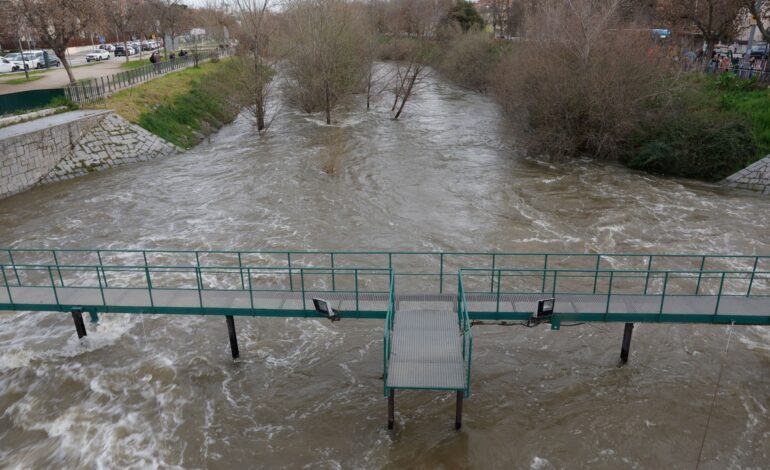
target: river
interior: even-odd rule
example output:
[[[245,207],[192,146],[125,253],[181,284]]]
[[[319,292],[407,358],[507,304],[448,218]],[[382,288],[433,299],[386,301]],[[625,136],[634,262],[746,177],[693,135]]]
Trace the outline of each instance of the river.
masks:
[[[82,342],[77,340],[70,315],[3,312],[0,323],[0,466],[8,468],[300,468],[695,468],[719,372],[723,372],[700,468],[770,468],[770,329],[756,327],[636,325],[629,364],[618,368],[622,324],[592,324],[556,331],[493,326],[475,327],[472,397],[466,401],[463,430],[453,431],[454,395],[429,392],[399,393],[395,433],[385,430],[387,405],[382,393],[382,321],[344,321],[333,324],[317,320],[236,318],[242,359],[231,360],[223,318],[105,315]],[[115,248],[393,250],[724,253],[770,254],[770,198],[692,181],[659,177],[587,160],[552,163],[522,157],[498,109],[490,100],[432,77],[395,122],[383,100],[370,113],[356,108],[340,114],[334,126],[279,104],[271,130],[260,138],[244,115],[187,154],[111,170],[37,188],[0,202],[0,247]]]

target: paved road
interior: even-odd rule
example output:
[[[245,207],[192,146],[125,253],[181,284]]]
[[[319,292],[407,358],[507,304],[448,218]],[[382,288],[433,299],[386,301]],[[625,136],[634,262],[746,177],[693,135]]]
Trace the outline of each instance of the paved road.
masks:
[[[61,66],[46,71],[43,78],[30,82],[17,85],[13,85],[3,84],[2,82],[10,79],[24,77],[23,72],[7,73],[0,75],[0,95],[35,89],[40,89],[59,88],[68,84],[69,80],[65,68]],[[98,78],[111,75],[126,70],[121,67],[125,61],[125,57],[113,58],[109,60],[101,62],[92,63],[89,65],[75,66],[73,72],[77,80],[89,78]],[[137,55],[129,57],[131,61],[142,60],[149,64],[149,53],[145,53],[141,59]],[[82,63],[85,63],[85,53],[83,53],[83,59]]]

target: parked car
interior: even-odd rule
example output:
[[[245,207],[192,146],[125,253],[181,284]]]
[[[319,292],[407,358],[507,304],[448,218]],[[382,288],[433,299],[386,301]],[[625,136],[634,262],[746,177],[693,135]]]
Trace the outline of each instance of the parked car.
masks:
[[[89,62],[94,61],[109,60],[111,56],[109,52],[105,50],[101,49],[95,49],[88,53],[86,57],[86,61]]]
[[[22,53],[10,53],[4,57],[18,67],[18,70],[39,68],[40,64],[38,59],[32,54],[24,53],[22,57]]]
[[[115,46],[111,44],[103,44],[97,47],[100,49],[101,49],[105,50],[109,52],[113,52],[115,48]]]
[[[18,70],[17,66],[12,63],[12,62],[8,60],[3,57],[4,58],[0,58],[0,73],[4,73],[11,72]]]
[[[60,60],[54,54],[50,53],[47,54],[48,58],[48,66],[51,67],[59,67],[61,64]]]
[[[121,45],[117,45],[115,49],[114,53],[116,57],[120,56],[124,56],[128,55],[128,56],[136,54],[136,50],[133,47],[129,46],[127,50],[126,50],[125,46]]]

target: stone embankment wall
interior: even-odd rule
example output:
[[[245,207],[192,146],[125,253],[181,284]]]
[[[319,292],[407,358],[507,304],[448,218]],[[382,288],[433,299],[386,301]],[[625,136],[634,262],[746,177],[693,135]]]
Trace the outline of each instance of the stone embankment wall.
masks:
[[[29,131],[10,135],[0,140],[0,199],[26,190],[36,185],[63,180],[124,164],[143,161],[180,152],[179,148],[131,123],[110,111],[84,114],[73,113],[69,119],[67,113],[48,118],[57,120],[51,125],[36,129],[30,122],[23,125],[29,125]]]
[[[744,169],[726,178],[723,182],[726,186],[742,189],[746,189],[756,191],[766,195],[770,195],[770,155],[769,155]]]

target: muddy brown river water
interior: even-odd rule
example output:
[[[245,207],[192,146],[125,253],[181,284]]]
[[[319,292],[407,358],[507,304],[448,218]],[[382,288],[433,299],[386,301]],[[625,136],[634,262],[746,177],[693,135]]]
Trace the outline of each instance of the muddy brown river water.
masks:
[[[237,318],[241,359],[231,360],[223,318],[105,315],[82,342],[77,340],[70,315],[2,312],[0,316],[0,467],[7,468],[590,468],[695,468],[720,368],[723,372],[699,468],[770,468],[770,327],[734,327],[727,355],[728,326],[637,325],[629,364],[617,367],[623,324],[591,324],[557,331],[491,326],[474,328],[472,397],[466,401],[463,430],[453,430],[454,395],[429,392],[401,393],[397,401],[396,432],[386,431],[386,401],[382,395],[382,322],[370,320],[329,322],[305,319]],[[398,122],[390,119],[384,102],[371,112],[350,111],[333,127],[281,105],[269,134],[258,138],[245,117],[224,128],[208,142],[181,156],[125,167],[39,188],[0,202],[0,246],[14,248],[280,249],[561,252],[723,253],[770,254],[770,198],[685,180],[658,177],[589,161],[549,163],[521,157],[497,107],[488,99],[432,78]]]

